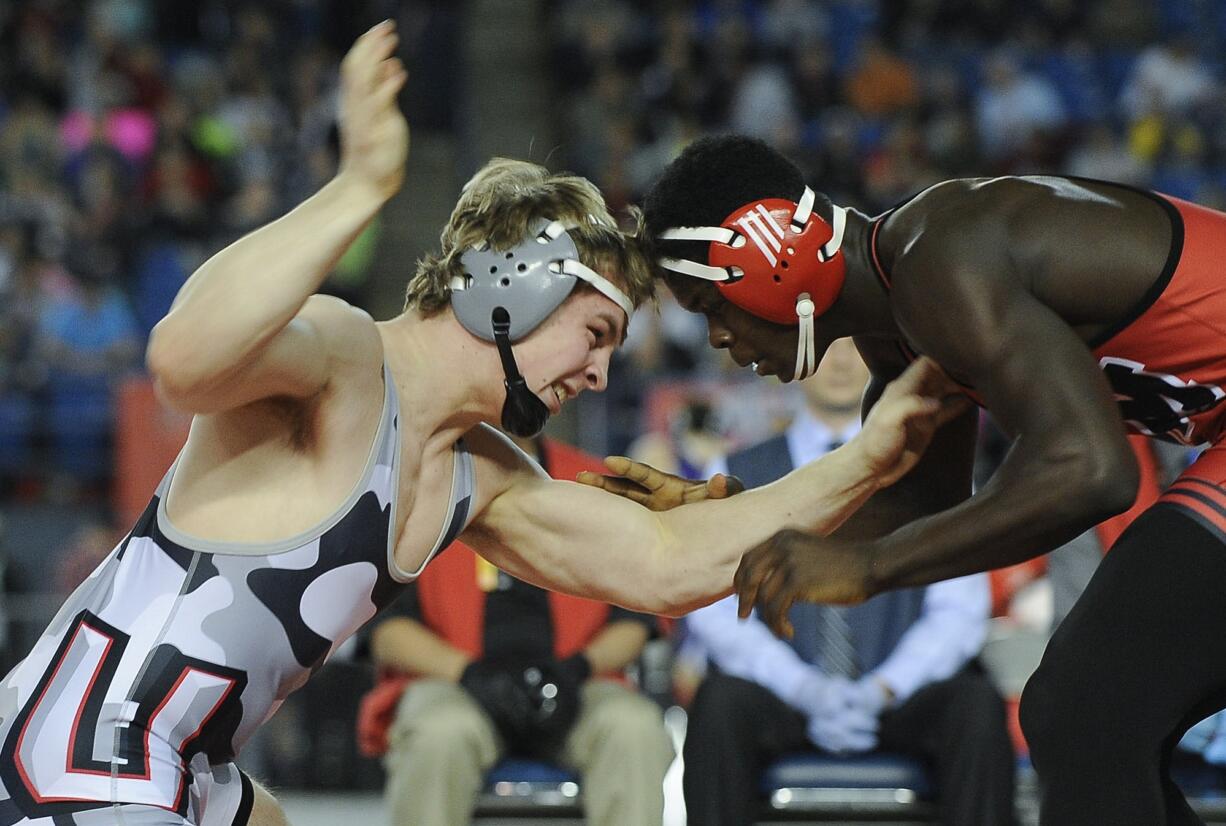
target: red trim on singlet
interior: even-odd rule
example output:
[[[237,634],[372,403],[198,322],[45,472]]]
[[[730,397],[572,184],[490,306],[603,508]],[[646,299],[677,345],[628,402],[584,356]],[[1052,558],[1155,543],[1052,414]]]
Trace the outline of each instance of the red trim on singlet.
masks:
[[[869,245],[870,261],[877,276],[888,292],[892,287],[891,281],[880,261],[877,248],[877,241],[881,228],[893,211],[892,210],[874,219],[869,236]]]
[[[106,638],[106,644],[79,703],[70,732],[68,740],[69,746],[65,756],[65,773],[91,774],[105,776],[110,774],[110,770],[75,769],[72,764],[73,752],[72,745],[76,743],[79,726],[86,704],[92,693],[98,677],[106,664],[106,659],[115,640],[109,635],[83,621],[78,627],[77,631],[79,635],[81,628],[86,627]]]
[[[1226,534],[1226,491],[1219,486],[1206,480],[1191,478],[1181,478],[1174,483],[1163,496],[1162,500],[1192,510],[1221,531]]]
[[[149,739],[155,720],[191,671],[204,674],[226,682],[226,688],[210,710],[203,718],[195,730],[184,737],[175,750],[176,754],[182,755],[185,746],[200,735],[206,725],[222,706],[237,683],[233,678],[204,669],[189,666],[183,670],[170,691],[150,717],[145,732],[145,759],[147,768],[150,758]],[[178,811],[187,785],[188,772],[184,770],[170,811]]]
[[[54,682],[70,651],[74,642],[86,623],[82,621],[78,623],[73,635],[59,653],[59,658],[46,682],[43,686],[38,698],[28,712],[19,732],[13,752],[14,765],[27,792],[35,802],[41,804],[63,802],[91,802],[93,798],[86,798],[66,796],[44,797],[40,794],[26,770],[21,756],[24,739],[31,721],[50,687]],[[109,635],[92,626],[89,626],[91,630],[111,639]],[[105,662],[105,658],[100,658],[98,669]],[[104,651],[109,650],[109,643]]]

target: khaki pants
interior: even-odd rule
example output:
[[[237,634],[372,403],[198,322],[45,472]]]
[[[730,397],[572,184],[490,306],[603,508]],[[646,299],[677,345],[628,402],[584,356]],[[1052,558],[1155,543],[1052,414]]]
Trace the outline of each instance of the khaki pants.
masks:
[[[386,795],[392,826],[458,826],[469,822],[476,794],[481,790],[485,773],[503,756],[504,747],[487,715],[459,685],[441,680],[420,680],[410,685],[400,703],[390,734],[390,747],[384,762],[388,773]],[[596,826],[660,826],[663,807],[662,780],[674,754],[658,708],[652,701],[613,681],[591,679],[582,689],[582,711],[565,744],[559,763],[580,773],[587,823]]]

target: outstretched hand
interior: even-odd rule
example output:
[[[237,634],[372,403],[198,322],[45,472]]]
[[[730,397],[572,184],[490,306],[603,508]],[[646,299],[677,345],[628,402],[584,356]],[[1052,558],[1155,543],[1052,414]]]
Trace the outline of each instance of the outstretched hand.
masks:
[[[577,475],[577,481],[629,499],[655,511],[669,510],[680,505],[711,499],[723,499],[743,491],[745,486],[735,477],[718,474],[708,480],[691,480],[663,472],[649,465],[620,456],[610,456],[603,461],[612,474],[606,475],[585,471]]]
[[[860,433],[848,444],[861,452],[879,487],[891,485],[913,468],[924,452],[938,429],[970,408],[971,402],[960,387],[945,374],[934,360],[923,357],[912,364],[897,378],[889,383],[869,414]]]
[[[360,36],[343,59],[341,66],[341,104],[340,109],[341,171],[374,188],[385,201],[401,187],[409,142],[408,125],[398,106],[397,97],[407,79],[407,73],[401,61],[394,54],[399,42],[394,23],[386,19]]]

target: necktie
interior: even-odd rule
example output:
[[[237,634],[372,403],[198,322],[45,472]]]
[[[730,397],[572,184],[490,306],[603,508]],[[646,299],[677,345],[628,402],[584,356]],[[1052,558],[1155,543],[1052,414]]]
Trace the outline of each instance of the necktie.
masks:
[[[842,608],[837,606],[824,606],[818,606],[817,628],[820,642],[820,664],[827,674],[834,676],[842,676],[854,680],[860,676],[860,667],[852,633]]]
[[[829,675],[854,679],[860,676],[860,667],[852,633],[841,607],[798,602],[792,608],[789,616],[795,632],[794,647],[803,659],[819,666]],[[827,443],[824,454],[840,448],[845,442],[833,439]]]

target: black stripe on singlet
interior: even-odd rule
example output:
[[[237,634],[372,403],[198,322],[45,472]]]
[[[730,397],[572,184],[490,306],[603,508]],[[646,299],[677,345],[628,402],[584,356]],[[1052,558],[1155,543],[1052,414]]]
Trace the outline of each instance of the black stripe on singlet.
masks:
[[[1166,212],[1171,224],[1171,240],[1166,260],[1160,274],[1138,301],[1115,323],[1088,341],[1087,346],[1092,350],[1100,346],[1128,327],[1150,308],[1169,284],[1179,263],[1183,249],[1185,230],[1182,216],[1175,205],[1158,193],[1126,184],[1096,179],[1065,175],[1057,177],[1077,183],[1103,185],[1122,189],[1143,196],[1157,204]]]
[[[239,806],[230,826],[248,826],[254,803],[254,791],[252,782],[246,773],[239,769],[241,788],[241,797]]]
[[[1204,503],[1207,507],[1221,515],[1226,517],[1226,508],[1221,503],[1202,493],[1195,491],[1186,489],[1181,484],[1172,487],[1169,492],[1174,494],[1178,494]]]

